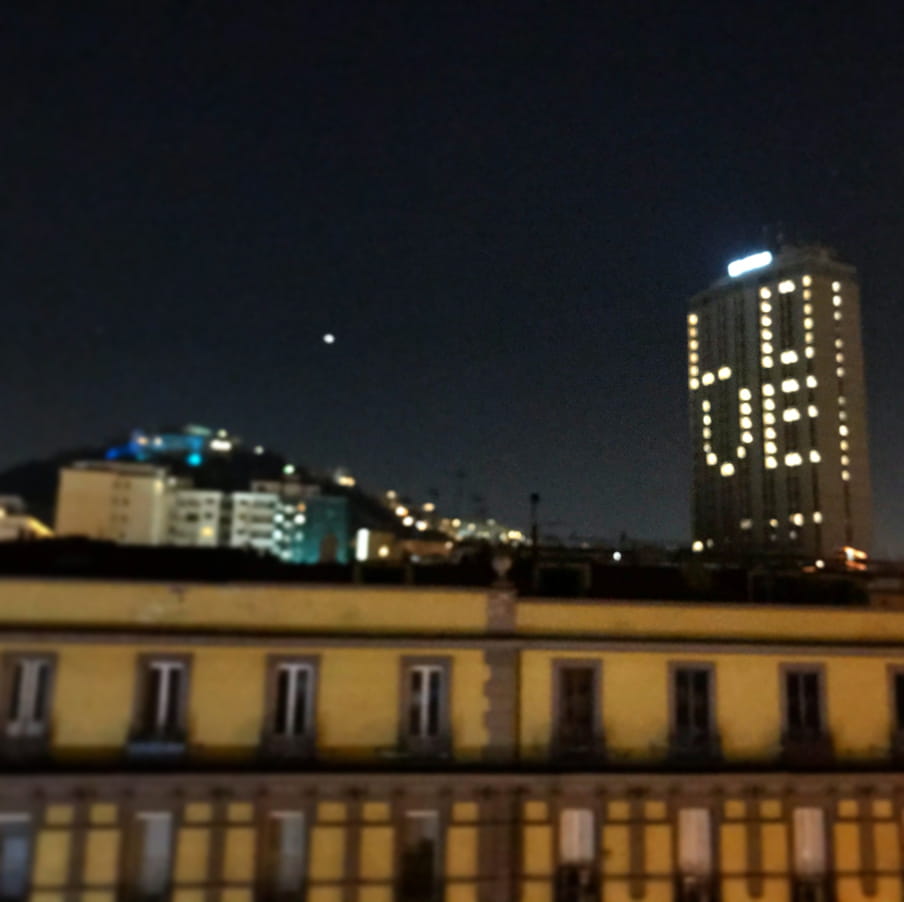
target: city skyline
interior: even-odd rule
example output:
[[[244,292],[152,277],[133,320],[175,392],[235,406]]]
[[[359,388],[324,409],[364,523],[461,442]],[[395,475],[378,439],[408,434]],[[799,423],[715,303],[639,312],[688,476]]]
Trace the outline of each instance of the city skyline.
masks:
[[[339,11],[211,14],[197,6],[112,13],[102,21],[46,18],[27,7],[11,11],[4,35],[5,108],[11,126],[4,156],[12,178],[3,220],[7,309],[0,347],[7,375],[0,411],[6,425],[0,468],[95,441],[144,423],[202,421],[226,426],[315,467],[347,466],[365,486],[449,497],[467,471],[465,495],[481,494],[490,510],[515,526],[527,523],[531,491],[542,494],[541,519],[551,532],[689,539],[692,448],[686,428],[685,303],[732,259],[763,248],[763,227],[783,228],[788,241],[824,241],[857,267],[861,279],[878,556],[904,556],[897,387],[904,379],[901,285],[897,94],[901,62],[890,12],[866,21],[765,5],[738,22],[714,6],[683,15],[614,18],[589,5],[569,14],[525,7],[514,18],[500,8],[467,17],[446,8],[392,13],[354,4]]]

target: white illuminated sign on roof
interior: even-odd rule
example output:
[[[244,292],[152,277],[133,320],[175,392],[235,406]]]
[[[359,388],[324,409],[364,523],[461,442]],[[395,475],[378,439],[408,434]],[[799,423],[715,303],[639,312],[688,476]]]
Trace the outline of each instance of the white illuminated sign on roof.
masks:
[[[772,262],[773,256],[771,252],[767,251],[763,251],[731,262],[728,266],[728,273],[730,277],[736,277],[753,270],[767,266]]]

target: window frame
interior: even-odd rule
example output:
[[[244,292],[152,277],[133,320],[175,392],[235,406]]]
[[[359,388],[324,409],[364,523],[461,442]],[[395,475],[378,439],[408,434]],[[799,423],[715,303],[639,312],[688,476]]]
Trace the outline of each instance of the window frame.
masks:
[[[24,650],[2,654],[2,685],[3,689],[2,708],[0,715],[2,719],[2,740],[5,744],[18,746],[27,745],[45,745],[49,740],[52,726],[55,683],[58,655],[53,652]],[[27,661],[38,661],[47,666],[47,680],[45,690],[45,715],[43,721],[24,721],[12,719],[14,676],[16,668]],[[37,724],[39,728],[31,731],[18,728],[26,723]]]
[[[133,707],[131,742],[147,745],[158,744],[183,745],[187,743],[193,655],[184,653],[176,653],[170,654],[162,653],[143,653],[139,655],[136,664],[135,689]],[[162,730],[145,722],[145,714],[150,688],[150,677],[154,663],[173,663],[181,666],[183,676],[177,699],[178,708],[175,728]]]
[[[703,754],[718,755],[720,751],[720,735],[718,727],[717,705],[716,666],[713,661],[673,660],[668,663],[669,744],[670,751],[674,754]],[[701,671],[707,673],[707,707],[708,721],[705,732],[698,735],[686,732],[678,723],[678,678],[681,671]]]
[[[397,840],[395,844],[394,881],[395,886],[394,898],[400,902],[405,902],[403,891],[404,871],[403,867],[408,837],[407,827],[411,820],[420,817],[431,817],[435,820],[436,830],[436,840],[433,859],[432,889],[429,896],[418,896],[426,902],[441,902],[444,895],[447,877],[444,866],[447,849],[447,827],[448,813],[439,806],[431,807],[410,805],[398,813],[396,821]]]
[[[605,745],[604,738],[602,693],[603,663],[599,658],[556,658],[552,660],[552,689],[550,735],[550,750],[554,757],[582,757],[595,756],[603,753]],[[594,713],[591,729],[589,746],[585,749],[576,749],[566,746],[562,730],[563,716],[563,674],[565,670],[583,668],[591,671],[592,706]]]
[[[0,831],[3,831],[4,825],[23,824],[26,841],[26,851],[24,868],[25,874],[24,886],[21,894],[18,898],[18,902],[24,902],[31,896],[33,881],[33,870],[35,855],[35,827],[31,813],[22,811],[0,810]],[[0,841],[0,867],[2,867],[2,846],[4,842]]]
[[[453,684],[453,662],[451,656],[417,656],[407,655],[401,657],[399,672],[399,745],[401,750],[410,754],[419,754],[434,756],[451,754],[452,746],[451,716]],[[437,668],[441,674],[441,687],[439,703],[437,734],[433,736],[423,736],[412,733],[409,728],[409,717],[413,700],[411,677],[413,670],[419,667]]]
[[[265,681],[264,706],[265,715],[261,740],[262,748],[266,753],[292,755],[312,755],[316,748],[317,733],[320,655],[270,655],[267,659],[267,669]],[[279,699],[278,685],[281,667],[295,667],[308,669],[309,677],[307,690],[306,727],[301,733],[277,733],[277,724],[280,716],[277,707]]]
[[[125,845],[126,858],[123,870],[125,875],[126,895],[137,902],[152,900],[162,902],[171,895],[175,884],[176,857],[178,850],[178,839],[181,822],[176,809],[166,803],[150,807],[133,809],[129,814]],[[154,816],[167,816],[169,821],[168,867],[166,886],[159,895],[146,894],[139,886],[144,861],[146,828],[142,822],[151,820]]]
[[[272,808],[263,813],[259,822],[261,826],[258,851],[259,855],[258,882],[263,891],[262,898],[269,900],[294,900],[304,898],[310,864],[311,828],[311,812],[302,806],[281,806]],[[286,820],[291,816],[300,819],[302,840],[299,887],[285,890],[279,888],[279,870],[284,857],[278,851],[275,855],[271,843],[276,823]]]
[[[827,764],[833,758],[833,744],[828,713],[828,689],[826,664],[822,662],[791,662],[779,664],[781,719],[781,744],[783,756],[793,764]],[[789,686],[789,678],[795,674],[813,674],[817,678],[819,730],[811,733],[807,728],[792,726],[789,720],[790,709]]]
[[[890,726],[890,747],[892,754],[898,757],[904,756],[904,717],[899,724],[898,717],[898,681],[899,677],[904,683],[904,664],[893,663],[888,665],[888,706]],[[902,685],[901,701],[904,702],[904,685]]]

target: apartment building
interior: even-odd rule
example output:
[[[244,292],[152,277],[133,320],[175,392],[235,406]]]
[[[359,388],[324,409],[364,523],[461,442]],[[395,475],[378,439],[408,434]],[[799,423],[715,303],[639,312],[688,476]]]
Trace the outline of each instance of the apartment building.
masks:
[[[0,749],[0,893],[4,899],[61,900],[171,899],[175,902],[303,898],[311,902],[515,902],[782,900],[794,902],[901,898],[904,807],[904,612],[889,610],[517,598],[505,581],[484,590],[406,586],[217,584],[33,577],[0,578]]]

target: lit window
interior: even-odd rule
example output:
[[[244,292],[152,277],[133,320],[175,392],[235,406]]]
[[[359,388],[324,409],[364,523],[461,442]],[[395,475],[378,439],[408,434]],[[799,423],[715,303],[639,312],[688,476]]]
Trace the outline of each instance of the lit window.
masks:
[[[711,416],[708,414],[704,414],[703,418],[702,416],[702,421],[704,425],[711,425],[712,421]]]
[[[803,296],[805,300],[809,300],[812,296],[812,292],[810,290],[806,289],[803,292]]]
[[[814,349],[812,345],[808,345],[805,349],[805,356],[811,359],[814,357],[815,353]]]
[[[839,352],[837,353],[836,354],[836,361],[839,365],[844,363],[844,357],[843,353]]]
[[[736,450],[737,457],[742,459],[746,457],[746,449],[743,445],[739,445]]]
[[[818,408],[814,405],[809,405],[807,409],[808,411],[808,416],[812,418],[818,416]]]
[[[750,530],[752,527],[752,520],[748,518],[740,520],[740,528],[743,530]]]
[[[699,348],[699,342],[695,340],[691,340],[689,343],[689,351],[697,351]]]
[[[803,312],[805,316],[811,316],[813,312],[813,305],[809,303],[805,303],[803,306]]]
[[[695,540],[692,545],[692,551],[696,553],[702,552],[704,549],[704,543],[700,540]]]
[[[842,319],[842,315],[840,310],[835,310],[833,313],[833,317],[835,321],[839,321]]]
[[[745,430],[749,430],[753,428],[752,420],[748,417],[741,417],[740,424],[741,428]]]
[[[779,524],[777,519],[776,518],[772,518],[769,522],[770,527],[775,528],[777,528]]]
[[[761,363],[764,368],[770,368],[773,366],[773,362],[772,358],[767,356],[768,357],[763,357]]]
[[[730,462],[724,462],[720,468],[720,472],[723,477],[727,477],[733,475],[735,471],[734,465]]]
[[[763,423],[768,426],[771,426],[775,424],[776,420],[774,413],[770,412],[763,413]]]
[[[814,332],[805,332],[805,344],[812,344],[814,341]]]
[[[711,408],[711,403],[707,398],[702,401],[702,410],[707,413]]]
[[[764,342],[770,342],[773,337],[773,332],[769,329],[763,329],[761,332],[761,337]]]
[[[813,389],[817,387],[818,383],[816,377],[811,374],[806,377],[806,384],[808,388]]]
[[[767,383],[762,385],[762,394],[765,396],[771,396],[775,394],[775,389],[773,385]]]
[[[848,455],[843,454],[841,457],[841,465],[845,467],[849,466],[850,462],[850,459]]]
[[[771,354],[773,351],[773,347],[771,343],[766,340],[762,345],[762,354]]]
[[[791,280],[785,280],[779,283],[778,288],[779,293],[785,294],[793,292],[795,289],[795,283]]]
[[[743,432],[741,436],[742,443],[749,444],[753,442],[753,436],[751,432]]]
[[[705,426],[702,430],[702,435],[704,439],[710,439],[712,436],[710,428]]]
[[[782,415],[784,422],[789,422],[796,421],[800,419],[800,412],[795,408],[789,408],[784,410]]]
[[[849,432],[848,428],[846,425],[842,424],[839,427],[839,434],[843,436],[847,436]]]
[[[786,466],[792,467],[801,465],[803,461],[802,456],[797,452],[790,452],[785,455],[785,462]]]
[[[689,325],[694,326],[698,323],[698,316],[694,313],[690,313],[687,318]]]
[[[715,466],[718,462],[717,456],[713,453],[708,453],[706,457],[706,461],[709,466]]]
[[[838,417],[840,421],[846,421],[847,417],[847,415],[846,411],[842,409],[838,413]]]
[[[776,440],[776,431],[773,427],[769,426],[764,429],[764,437],[768,440]]]
[[[805,330],[809,331],[814,328],[814,322],[812,318],[808,317],[804,319],[803,323]]]
[[[695,378],[691,378],[689,381],[689,386],[690,390],[694,391],[699,388],[699,381]]]
[[[718,373],[718,378],[721,380],[726,380],[730,377],[732,372],[730,366],[724,366],[719,368]]]
[[[740,388],[739,391],[739,399],[742,401],[748,401],[752,399],[752,394],[749,388]]]
[[[775,469],[777,466],[777,461],[775,457],[766,457],[764,462],[765,468],[770,469]]]
[[[792,364],[798,362],[798,356],[795,350],[786,350],[781,353],[780,359],[783,364]]]
[[[765,452],[770,455],[774,455],[777,454],[777,445],[773,442],[770,441],[765,443],[764,448]]]
[[[837,292],[841,290],[841,286],[840,282],[836,281],[835,280],[832,284],[832,291]]]
[[[767,328],[771,327],[772,323],[771,317],[767,315],[762,315],[760,321],[762,328]]]
[[[845,452],[849,451],[849,445],[847,441],[845,440],[841,440],[840,443],[840,449]]]
[[[708,443],[704,443],[703,448],[704,453],[709,454],[712,450],[712,445],[707,442]]]
[[[834,343],[837,350],[843,348],[843,339],[839,337],[840,338],[836,338]]]
[[[763,404],[764,410],[771,411],[775,409],[776,404],[773,398],[767,398],[763,400]]]
[[[833,305],[837,307],[841,306],[842,300],[841,296],[837,295],[833,295]]]
[[[849,481],[850,479],[850,474],[847,470],[843,470],[841,473],[841,478],[845,481]]]
[[[797,526],[803,526],[805,521],[802,513],[794,513],[790,518],[792,523]]]
[[[818,524],[822,522],[823,518],[821,512],[815,511],[812,516],[813,522]]]
[[[742,402],[739,407],[740,413],[745,416],[751,415],[752,411],[752,407],[750,403]]]
[[[704,372],[701,379],[703,385],[708,385],[712,384],[715,380],[714,374],[711,372]]]
[[[764,299],[767,299],[771,297],[771,290],[767,287],[761,287],[759,291],[759,296]]]
[[[697,377],[699,373],[699,368],[695,365],[691,365],[689,368],[689,375],[692,377]]]
[[[696,353],[692,353],[689,355],[689,359],[690,363],[695,364],[699,362],[699,355]]]
[[[809,275],[804,275],[802,278],[802,284],[806,287],[811,286],[812,282],[812,277]]]
[[[844,396],[839,396],[838,399],[838,405],[841,406],[845,406],[846,402],[846,400]]]
[[[845,374],[845,371],[843,367],[838,367],[836,370],[836,374],[838,378],[843,378]]]
[[[781,386],[783,392],[790,393],[797,391],[800,387],[798,381],[792,378],[793,379],[787,379],[783,381]]]
[[[821,458],[820,453],[814,449],[809,452],[809,456],[810,462],[815,463],[820,462]]]

